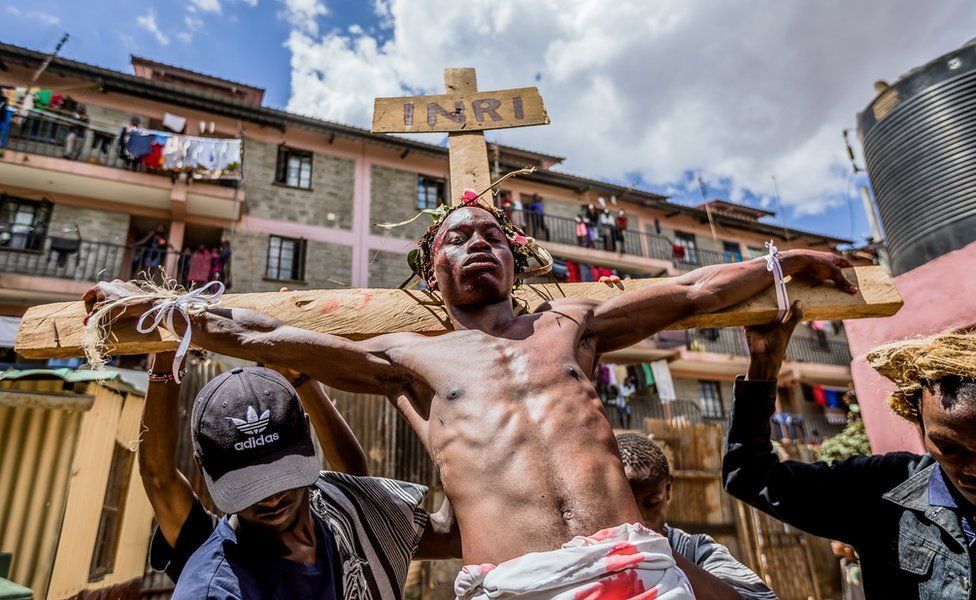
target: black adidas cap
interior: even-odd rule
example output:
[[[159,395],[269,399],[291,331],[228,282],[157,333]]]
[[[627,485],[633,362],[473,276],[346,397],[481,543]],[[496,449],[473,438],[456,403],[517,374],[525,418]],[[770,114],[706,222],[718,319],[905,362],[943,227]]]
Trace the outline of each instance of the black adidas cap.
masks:
[[[305,412],[293,388],[283,376],[272,370],[260,367],[239,367],[215,377],[201,390],[194,402],[191,423],[191,434],[194,451],[198,457],[209,492],[217,508],[224,513],[236,513],[270,496],[288,490],[312,485],[319,476],[320,465],[316,457]]]

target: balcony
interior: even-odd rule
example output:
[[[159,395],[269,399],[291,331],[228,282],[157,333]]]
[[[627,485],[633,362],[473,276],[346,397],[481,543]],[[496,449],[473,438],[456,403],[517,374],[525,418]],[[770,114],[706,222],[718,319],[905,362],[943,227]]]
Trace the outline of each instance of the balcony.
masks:
[[[658,267],[670,267],[685,271],[709,265],[740,262],[744,259],[739,253],[726,252],[680,246],[666,236],[646,233],[631,229],[621,231],[605,226],[597,227],[597,237],[590,248],[585,240],[577,237],[577,223],[576,219],[522,210],[515,210],[510,215],[514,223],[524,229],[527,234],[541,241],[564,245],[572,248],[558,249],[556,253],[575,260],[572,250],[577,248],[580,252],[591,251],[613,253],[615,267],[631,257],[654,260]],[[586,262],[588,257],[579,257],[582,262]]]
[[[692,329],[681,331],[667,331],[656,334],[655,341],[658,347],[663,348],[687,347],[690,352],[706,352],[739,356],[748,356],[747,348],[742,330],[738,328],[714,328],[712,329]]]
[[[14,117],[8,122],[5,135],[0,135],[0,181],[9,189],[21,189],[54,195],[59,194],[109,203],[170,211],[232,221],[238,220],[244,195],[236,178],[213,179],[189,173],[189,179],[174,171],[146,169],[140,162],[124,159],[119,152],[119,131],[96,125],[87,125],[52,112],[32,111],[25,117]]]
[[[632,411],[628,419],[626,415],[621,415],[615,406],[604,405],[605,413],[613,428],[618,429],[643,429],[643,422],[645,418],[664,420],[675,420],[693,423],[719,423],[724,426],[727,421],[727,415],[711,415],[703,414],[700,402],[695,400],[679,399],[663,404],[657,396],[638,395],[632,398],[631,407]]]
[[[848,366],[852,359],[850,352],[849,345],[845,342],[835,340],[819,339],[811,337],[794,335],[791,339],[788,350],[788,355],[793,361],[800,362]]]

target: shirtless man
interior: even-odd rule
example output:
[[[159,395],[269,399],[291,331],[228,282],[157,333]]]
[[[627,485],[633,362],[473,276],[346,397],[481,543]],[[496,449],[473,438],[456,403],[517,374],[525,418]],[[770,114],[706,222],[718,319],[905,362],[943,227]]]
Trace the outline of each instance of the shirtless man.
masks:
[[[440,293],[455,330],[437,337],[395,332],[359,342],[289,326],[258,312],[214,307],[192,316],[192,341],[208,350],[248,359],[283,364],[342,390],[388,396],[418,433],[439,470],[460,527],[465,565],[456,587],[459,597],[480,598],[509,590],[509,581],[492,581],[493,566],[528,554],[558,550],[575,536],[589,536],[580,544],[594,544],[626,524],[639,524],[642,519],[623,469],[612,430],[589,378],[602,353],[628,347],[690,315],[712,312],[735,304],[768,288],[774,281],[762,259],[705,267],[663,284],[625,293],[604,302],[575,298],[557,299],[529,314],[514,315],[511,294],[520,262],[511,224],[500,211],[476,204],[452,208],[421,243],[421,253],[431,267],[424,272],[430,287]],[[830,281],[851,294],[857,290],[839,270],[849,264],[835,255],[805,250],[791,250],[781,253],[782,271]],[[125,283],[100,284],[84,295],[90,307],[134,293]],[[552,580],[551,592],[539,597],[562,597],[563,573],[548,579],[535,572],[536,580]],[[150,307],[135,303],[124,314],[135,318]],[[668,559],[653,564],[674,567],[665,539],[656,535],[663,543]]]

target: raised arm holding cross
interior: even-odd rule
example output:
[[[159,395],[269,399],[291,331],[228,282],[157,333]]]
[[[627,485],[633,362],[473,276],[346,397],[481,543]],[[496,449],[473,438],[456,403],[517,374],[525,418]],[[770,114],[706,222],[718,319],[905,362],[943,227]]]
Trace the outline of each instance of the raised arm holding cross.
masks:
[[[529,314],[515,315],[511,296],[521,264],[504,215],[485,203],[455,206],[419,248],[428,285],[440,294],[451,330],[435,337],[410,332],[390,333],[358,341],[291,326],[256,311],[215,306],[192,316],[192,341],[208,350],[252,360],[284,364],[340,389],[388,396],[416,431],[438,467],[461,530],[465,568],[456,587],[462,597],[479,598],[490,589],[519,589],[523,582],[549,581],[551,596],[613,580],[635,595],[655,587],[667,598],[689,598],[673,567],[666,541],[635,524],[642,521],[618,456],[614,436],[590,379],[602,353],[625,347],[689,317],[733,306],[770,287],[774,280],[763,259],[702,268],[668,282],[618,294],[605,301],[569,297],[545,303]],[[804,274],[852,294],[858,290],[841,273],[846,261],[826,253],[798,250],[782,252],[781,265],[785,275]],[[461,133],[451,137],[453,197],[459,201],[459,186],[479,188],[480,167],[455,169],[456,148],[465,156],[480,134]],[[563,569],[561,547],[576,536],[586,536],[582,544],[592,569]],[[89,308],[131,294],[133,288],[118,282],[96,286],[85,295]],[[129,307],[126,314],[139,315],[150,307],[144,304]],[[118,331],[127,322],[123,317],[112,326]]]

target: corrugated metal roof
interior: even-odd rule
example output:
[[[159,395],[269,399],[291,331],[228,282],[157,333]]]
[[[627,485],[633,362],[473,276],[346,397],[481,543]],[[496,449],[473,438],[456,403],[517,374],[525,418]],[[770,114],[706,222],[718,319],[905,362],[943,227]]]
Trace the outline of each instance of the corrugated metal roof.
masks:
[[[119,371],[60,368],[58,369],[10,369],[0,372],[0,381],[7,380],[30,379],[46,379],[57,378],[70,383],[82,383],[95,381],[100,382],[113,382],[129,392],[144,396],[146,392],[145,388],[139,386],[137,382],[130,381]]]

